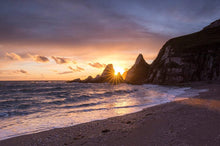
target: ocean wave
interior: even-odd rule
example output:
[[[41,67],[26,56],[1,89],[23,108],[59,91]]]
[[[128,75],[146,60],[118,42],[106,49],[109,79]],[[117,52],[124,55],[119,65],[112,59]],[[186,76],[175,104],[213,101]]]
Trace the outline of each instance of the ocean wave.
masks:
[[[145,107],[151,105],[150,103],[148,104],[142,104],[134,105],[122,106],[107,108],[91,108],[87,109],[77,110],[70,111],[67,113],[73,113],[88,112],[95,111],[104,110],[108,110],[119,109],[132,108],[141,107]],[[71,107],[77,108],[77,106],[73,106]],[[87,106],[85,105],[85,107],[89,107]],[[95,103],[94,105],[96,105]]]
[[[22,100],[20,100],[14,99],[16,100],[11,100],[0,102],[0,109],[3,109],[7,107],[14,107],[17,108],[15,107],[24,103],[27,103],[28,101],[29,104],[35,100],[24,100],[26,99]]]
[[[98,105],[105,103],[107,102],[98,102],[94,103],[89,103],[77,105],[69,106],[64,106],[59,108],[67,108],[68,109],[73,108],[77,108],[86,107]]]
[[[26,109],[31,107],[31,104],[22,104],[18,106],[18,109]]]
[[[97,98],[98,97],[87,95],[82,95],[77,97],[75,96],[66,98],[65,101],[66,102],[76,102],[86,100],[93,98]]]
[[[126,94],[138,91],[139,90],[136,89],[132,90],[120,90],[108,91],[103,94],[104,95],[115,95],[122,94]]]
[[[4,112],[0,112],[0,117],[8,117],[9,116],[8,113]]]
[[[0,117],[7,118],[5,117],[19,116],[23,116],[31,114],[38,112],[40,111],[9,111],[7,112],[0,112]]]
[[[89,109],[77,110],[67,112],[69,113],[77,113],[88,112],[95,111],[104,110],[108,110],[108,108],[97,108],[95,109]]]
[[[59,101],[46,102],[42,104],[44,104],[51,105],[49,104],[61,105],[66,102],[62,101],[64,100],[57,100]]]

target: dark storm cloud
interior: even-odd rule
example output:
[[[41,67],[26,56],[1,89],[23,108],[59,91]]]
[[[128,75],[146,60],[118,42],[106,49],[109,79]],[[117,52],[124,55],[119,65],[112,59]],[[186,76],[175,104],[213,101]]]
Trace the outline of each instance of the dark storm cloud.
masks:
[[[156,0],[152,1],[144,0],[123,0],[117,1],[83,0],[69,1],[65,0],[61,1],[55,0],[38,0],[32,1],[26,0],[20,1],[14,0],[0,1],[0,42],[10,42],[47,43],[60,44],[65,43],[74,44],[90,44],[100,42],[130,41],[130,39],[147,38],[152,37],[166,39],[172,36],[179,35],[193,31],[197,31],[212,21],[219,18],[220,14],[220,1],[216,0],[182,0],[172,1],[174,0],[160,1]]]

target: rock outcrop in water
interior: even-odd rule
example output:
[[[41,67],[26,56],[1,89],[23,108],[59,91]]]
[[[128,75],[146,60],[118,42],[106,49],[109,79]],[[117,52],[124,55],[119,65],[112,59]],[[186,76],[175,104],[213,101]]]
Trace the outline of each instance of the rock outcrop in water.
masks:
[[[122,77],[125,81],[127,74],[127,72],[129,71],[125,71],[122,75]]]
[[[114,76],[115,72],[112,64],[108,64],[105,68],[100,77],[100,78],[104,78],[102,79],[106,81],[110,80],[110,78],[112,78]]]
[[[125,80],[127,83],[136,84],[140,84],[144,82],[147,78],[148,70],[149,72],[150,65],[146,63],[146,61],[144,59],[142,54],[139,54],[139,55],[136,60],[134,65],[128,70]]]
[[[68,82],[74,82],[89,83],[109,83],[116,84],[124,82],[123,78],[119,72],[116,76],[115,73],[115,72],[112,64],[108,64],[105,68],[101,75],[98,75],[94,78],[92,78],[92,76],[87,77],[85,80],[76,79],[71,81]]]
[[[184,82],[200,81],[213,80],[220,80],[220,20],[217,20],[206,27],[201,31],[192,34],[171,39],[163,46],[154,62],[150,65],[150,69],[148,73],[146,72],[147,76],[146,83],[165,84],[172,84]]]

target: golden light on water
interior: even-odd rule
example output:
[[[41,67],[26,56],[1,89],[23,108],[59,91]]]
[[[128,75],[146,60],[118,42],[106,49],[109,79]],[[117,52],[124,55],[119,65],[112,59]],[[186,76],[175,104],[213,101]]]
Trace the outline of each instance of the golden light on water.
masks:
[[[116,76],[119,72],[121,75],[124,73],[124,69],[118,66],[114,66],[115,74]]]

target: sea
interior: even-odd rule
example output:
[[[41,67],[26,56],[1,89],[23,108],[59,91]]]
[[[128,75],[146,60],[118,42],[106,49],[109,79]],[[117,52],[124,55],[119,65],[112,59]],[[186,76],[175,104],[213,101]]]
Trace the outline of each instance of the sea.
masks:
[[[148,107],[182,99],[193,97],[206,90],[193,89],[189,87],[164,86],[147,84],[143,85],[138,85],[122,84],[114,85],[106,83],[67,83],[64,81],[0,81],[0,140],[2,140],[22,135],[34,133],[51,129],[65,127],[87,122],[104,119],[136,112]]]

